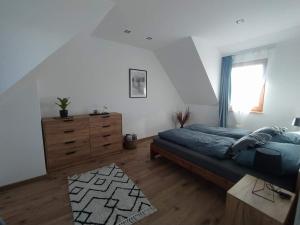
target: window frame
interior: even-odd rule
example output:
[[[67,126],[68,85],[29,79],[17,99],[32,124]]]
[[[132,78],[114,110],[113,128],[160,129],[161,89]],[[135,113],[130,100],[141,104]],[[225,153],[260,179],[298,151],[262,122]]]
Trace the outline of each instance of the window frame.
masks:
[[[264,105],[265,94],[266,84],[266,70],[268,62],[268,59],[264,58],[266,59],[253,60],[245,62],[235,63],[233,63],[232,68],[245,66],[249,66],[253,65],[262,64],[263,66],[263,71],[264,83],[262,86],[262,87],[259,99],[259,103],[258,105],[253,107],[250,111],[250,113],[263,113]],[[230,108],[232,109],[231,105]]]

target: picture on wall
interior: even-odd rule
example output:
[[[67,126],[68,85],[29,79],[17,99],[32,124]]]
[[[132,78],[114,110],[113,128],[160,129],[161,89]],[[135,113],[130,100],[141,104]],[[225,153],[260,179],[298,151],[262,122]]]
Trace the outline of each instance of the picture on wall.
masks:
[[[145,70],[133,69],[129,69],[129,97],[132,98],[147,98],[147,71]]]

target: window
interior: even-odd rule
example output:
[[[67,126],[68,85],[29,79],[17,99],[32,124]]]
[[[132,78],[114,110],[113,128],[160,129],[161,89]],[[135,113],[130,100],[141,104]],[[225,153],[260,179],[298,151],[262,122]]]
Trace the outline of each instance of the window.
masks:
[[[258,60],[250,62],[234,64],[231,73],[231,108],[233,111],[246,112],[263,112],[264,99],[265,89],[265,81],[266,83],[265,75],[265,71],[267,63],[267,60]]]

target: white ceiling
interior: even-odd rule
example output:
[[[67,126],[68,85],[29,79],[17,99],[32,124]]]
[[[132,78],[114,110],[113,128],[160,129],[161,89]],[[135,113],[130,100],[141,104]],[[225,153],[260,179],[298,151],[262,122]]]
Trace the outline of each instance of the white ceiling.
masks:
[[[95,31],[95,35],[101,38],[107,39],[153,50],[160,48],[179,39],[189,36],[197,36],[210,41],[213,45],[224,49],[228,46],[264,36],[300,25],[300,1],[296,0],[191,0],[113,0],[116,4],[99,25]],[[234,22],[240,18],[244,18],[246,23],[238,25]],[[124,29],[128,29],[133,30],[131,34],[122,33]],[[148,35],[154,38],[151,41],[145,40]]]
[[[1,28],[5,26],[24,28],[34,30],[43,30],[49,33],[55,33],[66,34],[78,32],[78,28],[84,27],[88,25],[96,25],[101,21],[104,11],[106,12],[108,7],[111,7],[115,4],[109,0],[36,0],[0,0],[0,24]]]

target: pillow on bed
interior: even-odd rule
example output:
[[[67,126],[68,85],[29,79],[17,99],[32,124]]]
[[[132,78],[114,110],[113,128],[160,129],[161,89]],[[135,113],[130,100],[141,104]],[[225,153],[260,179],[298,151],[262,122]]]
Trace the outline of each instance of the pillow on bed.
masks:
[[[289,143],[293,144],[300,145],[300,133],[298,132],[288,132],[286,133],[285,133],[281,135],[277,135],[273,137],[271,141],[274,142],[285,143]]]
[[[271,127],[263,127],[258,129],[253,132],[254,133],[264,133],[268,134],[272,136],[281,135],[286,131],[286,128],[282,128],[277,126],[273,126]]]
[[[239,151],[250,148],[253,148],[257,146],[263,145],[270,141],[272,138],[272,136],[268,134],[264,133],[252,133],[248,135],[241,138],[234,143],[231,148],[234,155],[238,153]]]

